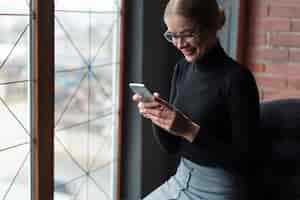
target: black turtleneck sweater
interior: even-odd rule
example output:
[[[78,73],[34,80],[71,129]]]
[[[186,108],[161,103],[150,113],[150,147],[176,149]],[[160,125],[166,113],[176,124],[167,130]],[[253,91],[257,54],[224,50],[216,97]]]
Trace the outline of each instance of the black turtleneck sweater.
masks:
[[[251,159],[251,153],[255,148],[255,143],[254,139],[257,139],[259,123],[259,97],[257,87],[253,75],[246,67],[242,66],[226,55],[218,42],[214,47],[207,52],[204,56],[195,63],[189,63],[184,59],[180,60],[174,68],[169,102],[200,126],[200,129],[195,139],[192,143],[180,137],[171,134],[154,125],[154,134],[160,145],[169,153],[178,153],[182,156],[200,165],[221,167],[227,169],[239,172],[245,167],[249,168],[249,162]]]

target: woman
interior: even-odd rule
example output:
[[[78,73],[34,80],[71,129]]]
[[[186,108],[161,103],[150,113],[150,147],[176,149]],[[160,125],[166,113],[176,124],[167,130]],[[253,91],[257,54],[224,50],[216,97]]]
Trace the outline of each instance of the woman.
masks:
[[[184,58],[176,64],[173,75],[169,103],[159,97],[159,93],[155,93],[151,102],[143,102],[141,96],[134,94],[133,99],[137,104],[141,114],[153,122],[155,135],[160,145],[170,153],[179,153],[181,161],[175,175],[171,177],[168,181],[144,198],[144,200],[166,200],[170,199],[187,200],[198,200],[202,199],[213,200],[233,200],[238,199],[237,176],[249,174],[253,160],[251,145],[258,128],[259,118],[259,99],[258,92],[254,77],[248,69],[240,65],[225,54],[217,39],[217,31],[221,29],[225,22],[224,12],[218,8],[217,0],[170,0],[165,8],[164,19],[167,29],[164,36],[170,42],[183,54]]]

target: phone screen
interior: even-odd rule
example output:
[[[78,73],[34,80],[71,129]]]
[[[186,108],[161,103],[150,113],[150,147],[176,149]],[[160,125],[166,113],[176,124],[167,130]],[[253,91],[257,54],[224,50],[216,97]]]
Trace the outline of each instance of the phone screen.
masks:
[[[144,85],[145,84],[139,83],[129,83],[129,87],[131,88],[133,92],[138,94],[142,96],[144,98],[142,99],[146,101],[151,99],[153,95],[152,94]]]

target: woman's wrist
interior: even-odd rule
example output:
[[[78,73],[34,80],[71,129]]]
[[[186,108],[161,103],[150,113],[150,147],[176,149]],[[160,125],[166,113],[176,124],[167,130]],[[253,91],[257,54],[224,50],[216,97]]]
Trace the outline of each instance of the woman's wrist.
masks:
[[[189,141],[189,142],[193,142],[197,135],[201,127],[179,110],[175,108],[174,109],[175,113],[174,111],[175,117],[173,123],[173,124],[170,129],[169,132],[177,136],[179,136]]]

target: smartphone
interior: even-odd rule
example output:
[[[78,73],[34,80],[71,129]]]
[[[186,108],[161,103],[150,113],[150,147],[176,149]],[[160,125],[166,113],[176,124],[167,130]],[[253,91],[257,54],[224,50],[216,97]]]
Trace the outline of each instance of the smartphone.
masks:
[[[145,84],[139,83],[129,83],[129,86],[133,92],[139,94],[141,97],[142,95],[143,101],[150,101],[153,95],[144,85]]]

